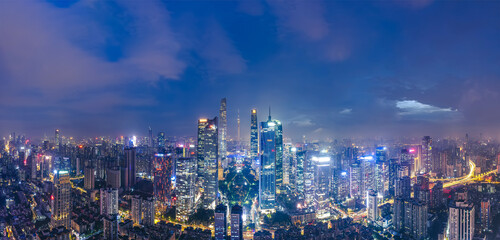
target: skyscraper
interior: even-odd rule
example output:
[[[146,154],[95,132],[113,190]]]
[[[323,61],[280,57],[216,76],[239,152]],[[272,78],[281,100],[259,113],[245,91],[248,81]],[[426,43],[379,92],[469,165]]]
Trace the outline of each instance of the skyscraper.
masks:
[[[377,221],[378,217],[378,209],[377,192],[373,191],[370,191],[369,195],[368,193],[367,201],[368,213],[367,218],[368,216],[368,221],[373,222]]]
[[[153,146],[153,141],[154,143],[153,136],[153,132],[151,127],[149,125],[148,138],[149,138],[148,141],[148,145],[151,149]]]
[[[154,180],[153,178],[154,193],[155,197],[158,201],[160,205],[165,206],[169,205],[171,201],[172,191],[172,177],[174,176],[173,169],[173,161],[172,157],[162,153],[158,153],[154,155],[153,172]]]
[[[136,224],[140,224],[148,226],[154,225],[155,209],[155,202],[153,197],[142,197],[137,195],[132,198],[131,205],[131,218],[135,225]]]
[[[179,158],[176,162],[176,194],[177,198],[176,207],[176,218],[178,221],[185,222],[191,214],[194,207],[194,203],[196,171],[196,163],[194,158]]]
[[[163,132],[159,132],[157,138],[158,150],[159,152],[163,152],[163,150],[165,147],[165,133]]]
[[[422,155],[421,153],[423,168],[425,173],[428,173],[432,171],[432,141],[431,137],[427,136],[424,136],[422,140]]]
[[[61,130],[57,129],[55,131],[55,138],[54,140],[56,149],[59,149],[59,145],[61,144],[60,131]]]
[[[84,188],[88,190],[90,190],[94,189],[95,184],[95,170],[93,167],[89,166],[84,168]]]
[[[474,236],[475,225],[475,213],[474,206],[470,203],[459,201],[449,208],[449,213],[447,231],[448,232],[447,236],[449,240],[472,240]]]
[[[60,226],[65,226],[67,230],[71,228],[70,220],[71,222],[71,188],[69,172],[65,170],[56,170],[54,177],[54,191],[51,197],[51,209],[52,213],[51,217],[51,221],[50,225],[52,229]]]
[[[243,240],[243,209],[240,205],[236,205],[232,207],[231,212],[231,240]]]
[[[216,203],[218,188],[218,141],[217,116],[213,119],[200,119],[198,122],[198,138],[197,153],[198,175],[199,181],[203,190],[202,202],[202,206],[207,209],[214,209]]]
[[[227,208],[224,204],[219,204],[216,208],[214,217],[215,221],[214,225],[215,235],[215,239],[218,240],[225,240],[227,235]]]
[[[312,187],[314,190],[314,202],[316,213],[317,218],[322,219],[330,217],[329,203],[330,205],[330,195],[331,175],[331,160],[330,156],[321,155],[317,156],[312,156],[311,161],[314,167],[314,183]]]
[[[220,120],[219,125],[219,137],[219,164],[219,168],[226,168],[227,166],[226,158],[227,156],[227,111],[226,98],[221,99],[219,115]]]
[[[114,188],[101,188],[100,191],[100,214],[105,216],[114,214],[118,214],[118,189]]]
[[[276,194],[279,193],[279,189],[281,186],[283,178],[282,163],[282,131],[281,122],[276,120],[272,120],[270,115],[267,122],[261,122],[260,137],[260,150],[261,156],[259,188],[259,204],[260,208],[265,210],[270,209],[274,209],[276,201]]]
[[[133,146],[129,148],[125,148],[124,152],[125,152],[125,166],[124,174],[123,179],[124,177],[124,182],[123,187],[127,190],[134,186],[136,182],[136,150]]]
[[[120,175],[120,171],[119,167],[112,167],[106,169],[106,182],[107,186],[109,186],[113,188],[120,188],[121,186],[121,184],[120,179],[121,179]]]
[[[250,135],[250,156],[252,160],[253,160],[258,157],[259,149],[259,134],[258,129],[257,110],[252,108],[251,112],[251,116]]]
[[[115,240],[119,239],[118,236],[118,216],[117,214],[113,214],[113,215],[104,216],[103,221],[103,235],[104,239],[111,240]]]
[[[490,199],[485,199],[481,201],[480,215],[481,217],[481,226],[483,231],[489,230],[491,226],[492,218],[491,207],[491,203]]]
[[[395,196],[396,198],[409,199],[411,195],[411,179],[409,176],[405,176],[401,178],[399,178],[397,179],[395,185]]]

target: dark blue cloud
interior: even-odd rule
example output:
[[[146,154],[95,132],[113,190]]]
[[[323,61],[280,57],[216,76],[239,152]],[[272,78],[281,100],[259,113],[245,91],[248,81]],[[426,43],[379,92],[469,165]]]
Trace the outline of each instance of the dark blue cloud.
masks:
[[[104,1],[81,0],[68,2],[0,1],[0,103],[2,134],[13,131],[41,136],[44,132],[51,133],[55,127],[63,129],[68,133],[81,136],[103,134],[113,135],[142,134],[150,124],[156,130],[162,130],[172,135],[195,135],[196,118],[217,116],[220,97],[228,97],[230,136],[235,132],[236,113],[240,110],[243,136],[248,135],[249,112],[254,106],[259,109],[261,119],[266,117],[268,107],[272,106],[272,116],[283,121],[285,134],[298,139],[304,135],[312,137],[415,135],[461,134],[466,131],[500,132],[496,124],[500,85],[500,19],[498,2],[375,1],[371,2],[321,1],[238,1],[218,2]]]

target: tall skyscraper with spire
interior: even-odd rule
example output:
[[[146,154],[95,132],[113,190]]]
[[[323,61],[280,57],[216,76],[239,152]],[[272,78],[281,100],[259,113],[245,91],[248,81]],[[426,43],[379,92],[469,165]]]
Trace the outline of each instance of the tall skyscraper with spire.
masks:
[[[261,209],[266,210],[274,209],[276,205],[276,194],[279,194],[282,186],[283,176],[283,151],[282,128],[281,122],[277,120],[272,120],[270,114],[267,122],[261,122],[260,135],[260,152],[261,162],[260,167],[261,167],[259,183],[259,205]]]
[[[202,206],[207,209],[215,209],[216,199],[218,188],[218,141],[217,116],[213,119],[199,119],[198,124],[198,139],[197,152],[198,178],[203,192],[202,199]]]
[[[227,107],[226,98],[222,98],[220,105],[219,122],[219,158],[219,169],[228,167],[227,166],[227,159],[226,161],[227,155]]]
[[[237,121],[237,143],[239,147],[241,145],[240,140],[241,142],[240,133],[240,119],[239,110],[238,108]]]
[[[259,134],[258,129],[257,110],[252,108],[251,113],[251,117],[250,136],[250,156],[252,160],[253,160],[258,157],[259,149]]]

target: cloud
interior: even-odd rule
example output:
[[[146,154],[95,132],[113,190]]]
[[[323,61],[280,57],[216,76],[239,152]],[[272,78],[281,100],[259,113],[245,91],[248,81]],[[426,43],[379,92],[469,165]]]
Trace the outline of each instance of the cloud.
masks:
[[[404,118],[416,120],[443,120],[450,119],[457,120],[462,117],[462,113],[460,113],[457,109],[447,108],[442,108],[419,102],[415,100],[402,100],[400,101],[396,101],[396,107],[399,111],[398,110],[398,115]]]
[[[284,29],[302,36],[308,40],[315,41],[323,39],[329,32],[328,24],[324,16],[325,14],[324,7],[320,1],[308,1],[294,0],[290,1],[280,0],[269,0],[268,3],[272,8],[278,17],[278,25]]]
[[[307,116],[303,115],[295,117],[290,120],[290,123],[299,127],[308,127],[316,125],[313,121],[312,119]]]
[[[351,108],[347,108],[342,110],[338,113],[340,114],[345,115],[351,114],[352,113],[352,109]]]
[[[210,75],[213,76],[228,74],[236,74],[241,73],[246,70],[246,62],[243,58],[219,23],[212,19],[208,24],[206,28],[202,43],[202,47],[200,50],[200,56],[204,59]]]

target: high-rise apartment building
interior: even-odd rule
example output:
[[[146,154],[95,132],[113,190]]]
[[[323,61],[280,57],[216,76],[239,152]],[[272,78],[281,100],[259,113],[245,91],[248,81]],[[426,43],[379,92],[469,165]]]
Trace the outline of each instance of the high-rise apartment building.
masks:
[[[109,215],[118,214],[118,189],[114,188],[101,188],[100,191],[100,214],[105,216]]]
[[[84,188],[88,190],[90,190],[94,189],[95,183],[95,170],[93,167],[89,166],[84,168]]]
[[[127,190],[134,186],[136,182],[136,149],[135,147],[131,147],[129,148],[125,148],[124,152],[125,154],[124,164],[124,168],[123,172],[124,176],[122,176],[123,180],[123,182],[122,186]]]
[[[463,201],[458,201],[453,205],[449,207],[449,213],[447,229],[447,236],[449,240],[472,240],[474,236],[475,224],[475,211],[474,206],[470,203]]]
[[[173,157],[166,154],[160,153],[154,154],[153,169],[153,180],[154,194],[156,199],[162,207],[170,205],[173,188],[172,178],[174,175]]]
[[[428,136],[424,136],[422,140],[422,148],[421,159],[422,157],[421,163],[423,164],[422,169],[423,167],[423,172],[428,173],[432,171],[432,138]]]

